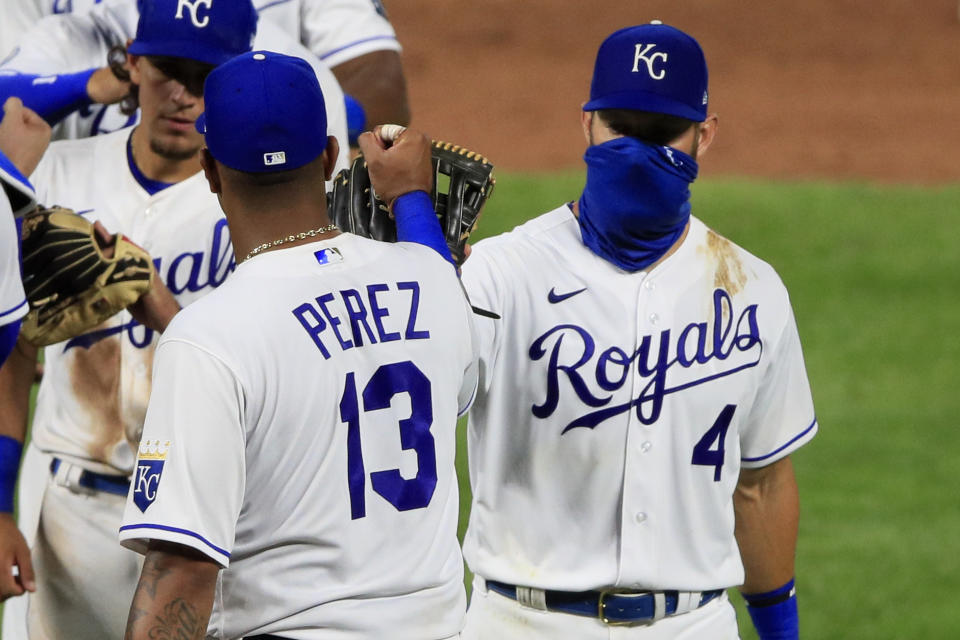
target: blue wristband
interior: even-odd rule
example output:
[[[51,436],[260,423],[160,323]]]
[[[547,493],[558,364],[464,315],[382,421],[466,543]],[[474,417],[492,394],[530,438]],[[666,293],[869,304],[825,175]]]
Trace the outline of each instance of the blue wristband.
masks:
[[[367,117],[363,107],[356,99],[349,95],[344,94],[344,99],[346,112],[348,135],[349,145],[356,146],[359,135],[366,129],[366,123]]]
[[[456,266],[440,225],[430,197],[425,191],[415,191],[398,196],[394,201],[393,208],[397,229],[397,240],[404,242],[414,242],[432,248],[446,260]]]
[[[12,513],[16,483],[18,475],[22,448],[22,443],[9,436],[0,436],[0,513]]]
[[[799,640],[799,622],[795,583],[793,578],[788,583],[777,589],[768,592],[757,594],[743,594],[751,618],[760,640]]]
[[[25,106],[36,112],[50,124],[54,125],[76,110],[92,104],[86,89],[89,79],[97,69],[90,69],[79,73],[52,75],[13,74],[0,74],[0,103],[13,96],[19,97]]]

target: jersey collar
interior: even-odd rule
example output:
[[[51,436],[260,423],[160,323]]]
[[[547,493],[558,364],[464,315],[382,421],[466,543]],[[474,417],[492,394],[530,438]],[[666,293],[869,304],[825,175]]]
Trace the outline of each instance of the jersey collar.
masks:
[[[175,184],[149,179],[144,175],[135,163],[132,152],[132,131],[127,141],[126,151],[128,166],[132,175],[138,184],[151,196]]]

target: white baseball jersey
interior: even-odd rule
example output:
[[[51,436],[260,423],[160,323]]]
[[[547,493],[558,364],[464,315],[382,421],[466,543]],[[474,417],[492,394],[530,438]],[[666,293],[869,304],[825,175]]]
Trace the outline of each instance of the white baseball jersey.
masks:
[[[19,260],[19,246],[14,219],[14,215],[21,215],[35,203],[34,193],[31,186],[4,169],[8,161],[0,153],[0,325],[8,324],[21,318],[29,311],[21,279]]]
[[[110,48],[135,37],[139,14],[135,0],[104,0],[83,14],[55,15],[46,17],[22,35],[18,45],[0,66],[0,72],[5,71],[33,74],[51,74],[74,73],[92,68],[105,66]],[[278,52],[306,59],[315,70],[325,99],[329,134],[337,137],[342,150],[335,171],[348,167],[349,157],[346,119],[343,92],[328,66],[282,29],[270,21],[260,20],[253,48]],[[54,128],[54,139],[85,137],[113,131],[136,124],[138,114],[129,117],[121,114],[117,105],[99,105],[95,104],[72,114]]]
[[[149,539],[162,539],[193,547],[227,568],[220,574],[209,633],[220,639],[267,632],[296,639],[386,638],[423,640],[457,635],[465,612],[461,557],[457,540],[458,490],[454,464],[456,417],[466,410],[476,385],[469,309],[453,269],[432,250],[415,244],[385,244],[343,233],[333,239],[265,253],[242,264],[224,287],[179,313],[163,334],[157,353],[154,388],[120,536],[124,545],[143,552]]]
[[[380,0],[255,0],[254,4],[261,18],[277,24],[288,34],[298,36],[300,41],[329,67],[335,67],[342,63],[365,54],[381,50],[400,51],[401,47]]]
[[[677,251],[649,272],[626,273],[583,246],[578,221],[566,205],[499,236],[476,243],[462,278],[473,304],[500,313],[502,321],[477,318],[481,378],[467,428],[473,504],[463,552],[472,571],[486,578],[519,585],[569,591],[609,588],[702,591],[741,584],[744,574],[735,538],[732,496],[741,468],[768,465],[813,438],[817,425],[796,327],[786,289],[770,266],[691,218],[688,235]]]
[[[47,15],[65,13],[75,11],[79,13],[86,11],[101,0],[4,0],[2,7],[2,20],[0,20],[0,58],[4,57],[13,47],[23,33],[43,17]]]
[[[110,232],[121,232],[150,253],[158,272],[183,307],[220,285],[236,265],[225,219],[201,172],[152,196],[135,177],[128,159],[127,146],[131,129],[92,138],[52,143],[33,176],[39,202],[69,206],[91,220],[100,220]],[[44,349],[45,373],[39,389],[32,431],[33,442],[42,450],[104,473],[130,473],[132,469],[150,391],[152,360],[158,336],[123,311],[92,331]]]

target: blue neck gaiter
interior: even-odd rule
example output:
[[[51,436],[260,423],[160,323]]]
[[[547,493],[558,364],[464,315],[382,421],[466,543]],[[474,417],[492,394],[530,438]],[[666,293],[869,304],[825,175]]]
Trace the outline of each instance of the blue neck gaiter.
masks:
[[[698,165],[692,157],[673,148],[648,144],[632,137],[621,137],[587,149],[584,156],[587,167],[586,185],[579,201],[579,223],[584,244],[599,256],[627,271],[640,271],[659,260],[682,234],[691,212],[689,184],[697,177]]]

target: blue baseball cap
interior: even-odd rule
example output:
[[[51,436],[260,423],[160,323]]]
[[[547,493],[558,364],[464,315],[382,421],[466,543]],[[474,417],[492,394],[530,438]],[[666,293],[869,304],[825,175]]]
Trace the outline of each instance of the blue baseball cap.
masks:
[[[261,173],[292,170],[311,162],[323,152],[327,144],[327,123],[325,101],[314,70],[305,60],[273,52],[257,51],[241,55],[216,68],[208,75],[204,86],[205,110],[196,123],[196,130],[205,135],[206,145],[213,157],[228,167],[244,172]]]
[[[612,33],[601,45],[597,55],[591,87],[590,100],[583,108],[586,112],[605,109],[624,109],[662,113],[701,122],[707,118],[708,86],[708,73],[704,53],[695,39],[676,28],[654,21],[652,23],[625,28]]]
[[[185,58],[213,65],[219,65],[236,56],[251,50],[257,26],[258,15],[250,0],[138,0],[139,18],[135,39],[127,50],[130,54],[146,56],[161,56]]]

